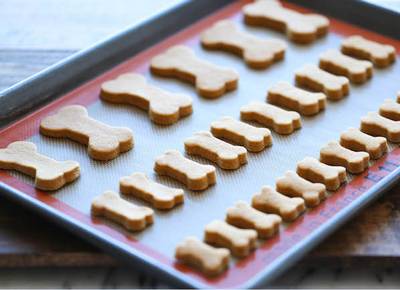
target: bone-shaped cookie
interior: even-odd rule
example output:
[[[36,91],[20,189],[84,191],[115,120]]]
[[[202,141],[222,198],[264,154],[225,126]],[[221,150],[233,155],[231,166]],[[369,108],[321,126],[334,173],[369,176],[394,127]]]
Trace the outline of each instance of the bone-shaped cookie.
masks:
[[[0,149],[0,169],[15,170],[26,174],[35,178],[35,187],[42,190],[56,190],[78,178],[80,174],[80,167],[78,162],[74,161],[58,161],[50,158],[37,152],[37,148],[34,143],[22,141],[18,141],[11,143],[5,148]]]
[[[267,99],[269,103],[296,111],[303,115],[314,115],[324,109],[326,105],[326,96],[322,93],[317,93],[309,92],[305,90],[298,88],[286,82],[279,82],[272,86],[268,91],[268,95]]]
[[[78,105],[72,105],[61,108],[55,115],[46,117],[41,121],[40,128],[40,132],[44,135],[59,138],[68,138],[80,143],[88,145],[88,153],[93,159],[102,160],[109,160],[115,158],[121,153],[130,150],[133,146],[133,136],[130,129],[123,127],[112,127],[89,117],[85,107]]]
[[[205,226],[205,231],[204,240],[208,243],[215,246],[227,248],[231,251],[234,256],[240,257],[244,257],[250,254],[251,250],[253,250],[256,246],[257,232],[252,229],[241,229],[233,226],[229,224],[224,221],[219,220],[215,220]]]
[[[103,83],[101,87],[101,98],[106,101],[121,104],[130,104],[148,111],[151,120],[157,124],[168,125],[176,122],[181,118],[191,114],[192,112],[192,98],[183,94],[170,93],[147,83],[145,78],[142,75],[134,73],[128,73],[119,76],[115,79]]]
[[[319,67],[324,70],[337,75],[342,75],[348,78],[351,82],[356,83],[363,83],[372,77],[373,71],[373,65],[370,61],[364,60],[359,60],[341,53],[340,51],[334,50],[329,50],[320,55],[319,62]]]
[[[244,6],[243,11],[246,24],[258,26],[265,26],[280,31],[285,32],[292,41],[300,43],[309,43],[313,41],[318,37],[325,35],[328,31],[329,21],[326,17],[316,14],[303,14],[293,10],[283,7],[278,1],[264,0],[260,0]]]
[[[179,204],[184,203],[184,191],[181,189],[168,187],[159,183],[157,183],[149,179],[144,173],[136,172],[131,175],[122,177],[120,180],[120,190],[123,194],[132,195],[139,198],[147,201],[151,203],[155,208],[160,209],[170,209]]]
[[[194,134],[194,136],[188,138],[184,141],[185,149],[186,153],[193,155],[197,155],[216,163],[220,168],[227,169],[236,169],[243,165],[243,164],[247,163],[247,152],[245,148],[241,146],[237,146],[230,144],[215,137],[210,133],[206,131],[202,131]]]
[[[316,91],[324,92],[328,98],[333,100],[337,100],[341,99],[349,93],[349,80],[345,77],[341,76],[337,76],[333,74],[327,72],[312,64],[308,64],[303,67],[295,72],[295,80],[297,85]]]
[[[321,183],[325,185],[328,190],[332,191],[336,191],[340,186],[340,185],[346,181],[346,169],[341,166],[332,166],[325,164],[314,158],[310,157],[306,157],[301,161],[297,165],[297,174],[302,177],[314,183]]]
[[[382,155],[386,153],[388,149],[386,138],[382,137],[374,137],[369,135],[362,132],[358,129],[354,128],[350,128],[342,133],[340,137],[340,143],[342,146],[354,151],[363,151],[369,154],[371,159],[379,159]]]
[[[304,199],[305,203],[308,207],[314,207],[320,204],[327,196],[326,191],[326,186],[320,183],[313,183],[301,177],[296,173],[292,171],[287,171],[283,177],[277,179],[276,184],[276,190],[281,193],[290,197],[300,197]]]
[[[295,130],[301,128],[301,121],[300,116],[297,112],[289,111],[280,108],[273,105],[260,102],[251,102],[240,109],[240,111],[242,120],[255,121],[263,125],[272,129],[276,132],[280,134],[291,134]]]
[[[283,59],[286,47],[286,45],[283,41],[276,39],[262,39],[240,30],[234,22],[230,20],[223,20],[218,22],[204,32],[201,37],[201,42],[204,47],[209,49],[222,50],[234,53],[241,56],[250,67],[258,69],[266,68],[276,61]]]
[[[226,216],[226,220],[228,223],[240,228],[254,229],[258,232],[258,237],[264,239],[271,237],[277,233],[282,220],[280,216],[275,214],[267,214],[255,209],[243,201],[239,201],[232,207],[228,208]]]
[[[144,229],[149,225],[153,223],[153,210],[147,207],[138,206],[123,199],[116,193],[111,191],[107,191],[102,194],[98,196],[92,201],[91,210],[92,215],[97,216],[101,216],[121,225],[127,229],[131,231],[139,231]]]
[[[154,169],[158,174],[162,175],[166,175],[177,180],[186,185],[189,189],[194,190],[203,190],[212,185],[216,183],[216,171],[214,166],[201,164],[186,158],[177,150],[169,150],[162,155],[156,158]]]
[[[222,273],[228,266],[230,255],[229,250],[224,248],[215,248],[201,241],[194,237],[187,237],[182,243],[177,246],[175,254],[175,258],[179,261],[185,264],[193,267],[197,269],[203,273],[208,276],[215,276]]]
[[[167,77],[174,77],[194,84],[199,94],[207,98],[216,98],[224,94],[225,92],[233,90],[237,87],[238,77],[239,79],[238,73],[232,69],[220,67],[204,60],[198,58],[190,48],[180,45],[169,48],[165,53],[164,53],[154,57],[151,61],[151,70],[154,74]]]
[[[400,104],[391,99],[386,99],[379,109],[379,113],[380,115],[385,117],[394,121],[400,121]]]
[[[342,41],[341,49],[343,53],[352,56],[363,59],[367,59],[371,61],[378,67],[385,67],[389,65],[395,61],[396,57],[396,51],[394,47],[390,45],[383,44],[370,40],[358,35],[354,35],[349,37]]]
[[[361,123],[360,130],[365,133],[374,136],[381,136],[386,137],[388,141],[395,143],[400,143],[400,121],[394,121],[385,117],[381,116],[377,113],[373,112],[369,112],[367,115],[361,118]]]

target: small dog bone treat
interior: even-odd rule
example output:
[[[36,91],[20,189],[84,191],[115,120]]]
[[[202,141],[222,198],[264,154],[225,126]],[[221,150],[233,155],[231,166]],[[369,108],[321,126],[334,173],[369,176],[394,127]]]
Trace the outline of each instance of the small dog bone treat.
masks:
[[[374,137],[369,135],[362,132],[358,129],[354,128],[350,128],[341,134],[340,139],[340,143],[342,146],[354,151],[363,151],[369,154],[371,159],[379,159],[382,155],[386,153],[388,149],[386,138],[382,137]]]
[[[301,161],[297,165],[297,174],[302,177],[314,183],[321,183],[325,185],[328,190],[332,191],[336,191],[340,186],[340,185],[346,181],[346,169],[341,166],[333,166],[327,165],[314,158],[310,157],[306,157]]]
[[[199,270],[208,276],[215,276],[223,272],[228,266],[230,255],[229,250],[224,248],[215,248],[201,241],[194,237],[187,237],[182,243],[177,246],[175,254],[176,259],[183,263],[193,267]]]
[[[184,191],[181,189],[168,187],[150,180],[145,174],[138,172],[129,176],[125,176],[120,179],[120,190],[123,194],[132,195],[147,201],[151,203],[155,208],[160,209],[170,209],[179,204],[184,203]]]
[[[211,123],[211,131],[214,136],[225,139],[240,145],[244,146],[248,151],[255,152],[259,152],[263,150],[268,146],[272,146],[272,138],[270,130],[266,128],[259,128],[240,121],[234,119],[230,117],[223,117],[219,120]]]
[[[158,174],[162,175],[166,175],[177,180],[186,185],[189,189],[194,190],[203,190],[212,185],[216,183],[216,171],[214,166],[201,164],[186,158],[177,150],[169,150],[162,155],[156,158],[154,169]]]
[[[352,56],[363,59],[367,59],[371,61],[378,67],[385,67],[389,65],[395,61],[396,56],[396,52],[394,47],[390,45],[386,45],[382,44],[364,38],[361,36],[355,35],[349,37],[342,42],[341,49],[343,53]]]
[[[296,71],[295,76],[295,80],[297,85],[316,91],[321,91],[325,93],[328,98],[333,100],[337,100],[341,99],[349,93],[349,81],[346,77],[334,75],[323,70],[314,65],[309,64],[300,69]]]
[[[313,183],[301,177],[296,173],[292,171],[287,171],[283,177],[279,178],[276,182],[276,190],[281,193],[290,197],[299,197],[303,198],[305,202],[308,207],[314,207],[320,204],[327,196],[326,191],[326,186],[320,183]]]
[[[241,146],[232,145],[215,137],[210,133],[205,131],[201,131],[194,134],[194,136],[186,139],[184,142],[186,152],[191,155],[197,155],[216,163],[217,163],[220,168],[227,169],[236,169],[247,162],[247,152],[245,148]]]
[[[269,103],[287,108],[298,112],[303,115],[314,115],[324,109],[326,105],[326,96],[322,93],[312,93],[296,87],[286,82],[279,82],[271,87],[268,91],[268,95],[267,99]]]
[[[336,50],[329,50],[324,53],[320,55],[319,63],[319,67],[324,70],[337,75],[342,75],[348,78],[351,82],[356,83],[363,83],[372,77],[373,71],[373,66],[371,62],[366,60],[359,60],[352,57],[347,56]]]
[[[241,56],[250,67],[258,69],[266,68],[276,61],[283,59],[286,47],[286,45],[283,41],[276,39],[263,39],[259,38],[240,30],[233,21],[227,20],[223,20],[218,22],[204,32],[201,37],[201,42],[204,47],[210,49],[222,50],[234,53]]]
[[[181,45],[177,45],[167,50],[166,52],[155,57],[151,61],[151,70],[154,74],[167,77],[174,77],[194,84],[200,95],[207,98],[216,98],[222,95],[226,92],[236,89],[239,76],[238,76],[237,72],[231,69],[220,67],[206,61],[199,59],[190,48]]]
[[[361,118],[361,124],[360,128],[362,132],[374,136],[381,136],[386,137],[388,141],[395,143],[400,143],[400,121],[394,121],[385,117],[381,116],[377,113],[373,112],[369,112],[366,116]]]
[[[59,138],[68,138],[83,144],[88,144],[88,153],[93,159],[102,160],[109,160],[115,158],[121,153],[130,150],[133,146],[133,136],[130,129],[123,127],[112,127],[89,117],[85,107],[78,105],[72,105],[61,108],[55,115],[46,117],[41,121],[40,128],[40,132],[44,135]]]
[[[292,41],[300,43],[309,43],[313,41],[318,37],[325,35],[328,31],[329,21],[326,17],[316,14],[303,14],[287,8],[282,7],[278,1],[262,0],[244,6],[243,11],[246,24],[258,26],[265,26],[279,31],[286,32],[287,35]]]
[[[113,221],[123,226],[127,229],[131,231],[138,231],[142,230],[147,226],[153,223],[153,210],[147,207],[139,206],[133,204],[121,198],[117,193],[110,191],[106,191],[101,195],[97,196],[92,202],[91,211],[93,216],[101,216]]]
[[[386,99],[379,109],[379,114],[384,117],[385,117],[394,121],[400,121],[400,104],[391,99]]]
[[[255,194],[252,199],[252,205],[254,208],[267,213],[277,214],[281,216],[284,221],[293,221],[303,213],[306,209],[304,201],[302,198],[296,197],[291,198],[284,195],[276,191],[268,186],[264,186],[259,193]]]
[[[243,201],[239,201],[232,207],[228,208],[226,217],[226,221],[231,224],[237,227],[242,228],[253,229],[257,231],[259,238],[265,239],[271,237],[276,234],[279,230],[279,226],[282,220],[281,217],[275,214],[267,214],[257,210],[252,207]]]
[[[145,78],[142,75],[133,73],[128,73],[119,76],[118,78],[103,83],[101,87],[101,98],[106,101],[121,104],[130,104],[136,106],[149,112],[150,119],[157,124],[166,125],[172,124],[176,122],[181,118],[191,114],[192,112],[192,101],[191,97],[181,94],[176,94],[168,92],[147,83]]]
[[[214,220],[206,226],[205,231],[205,235],[204,240],[209,244],[230,249],[233,255],[239,257],[244,257],[250,254],[251,250],[253,250],[256,246],[257,232],[252,229],[241,229],[233,226],[223,221],[218,220]]]
[[[56,190],[78,178],[80,174],[80,167],[78,162],[72,161],[57,161],[46,156],[38,153],[36,145],[34,143],[22,141],[17,141],[12,143],[11,143],[5,148],[0,149],[0,169],[13,170],[19,171],[35,178],[35,187],[39,189],[49,191]]]
[[[300,115],[296,112],[291,111],[287,111],[273,105],[259,102],[250,102],[250,103],[242,107],[240,113],[243,120],[251,121],[255,121],[267,127],[272,128],[276,132],[280,134],[291,134],[295,130],[301,128],[301,122]]]

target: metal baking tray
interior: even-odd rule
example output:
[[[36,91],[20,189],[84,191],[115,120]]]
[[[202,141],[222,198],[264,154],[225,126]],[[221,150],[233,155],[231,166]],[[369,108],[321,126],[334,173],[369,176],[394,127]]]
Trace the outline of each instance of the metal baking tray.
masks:
[[[400,62],[385,69],[375,69],[373,79],[363,85],[351,86],[350,96],[336,102],[329,102],[325,111],[313,117],[302,117],[303,128],[288,136],[273,135],[273,146],[257,154],[249,153],[248,164],[235,171],[217,170],[217,184],[202,192],[186,191],[185,204],[167,212],[155,211],[155,224],[140,233],[130,233],[115,224],[90,216],[90,201],[109,188],[117,192],[119,178],[139,170],[165,184],[178,187],[183,186],[170,178],[157,176],[153,171],[154,158],[168,149],[177,149],[183,152],[183,140],[199,130],[208,130],[210,123],[224,115],[238,118],[240,107],[252,100],[264,101],[267,89],[279,80],[293,82],[295,70],[306,63],[317,63],[319,53],[331,48],[339,48],[341,39],[348,35],[356,34],[394,45],[399,51],[400,41],[366,30],[370,27],[397,38],[398,31],[390,29],[389,25],[375,24],[372,17],[366,16],[366,26],[362,28],[331,18],[330,34],[307,47],[289,43],[285,59],[265,70],[250,70],[240,58],[229,54],[203,50],[199,43],[199,34],[216,21],[226,18],[232,18],[247,31],[259,36],[286,39],[284,35],[264,28],[246,27],[242,22],[241,8],[247,1],[223,1],[203,0],[184,3],[69,58],[1,93],[0,108],[0,148],[15,140],[30,140],[38,145],[39,151],[59,160],[73,159],[81,163],[81,179],[53,193],[40,192],[33,187],[33,179],[16,172],[0,171],[0,189],[2,194],[38,212],[128,263],[135,269],[145,270],[172,284],[189,287],[235,288],[264,286],[298,260],[342,224],[384,192],[400,178],[400,149],[391,143],[391,152],[379,160],[360,176],[347,176],[352,180],[320,205],[293,222],[282,226],[280,234],[271,239],[259,242],[258,249],[245,259],[232,261],[229,270],[217,278],[208,278],[189,268],[176,263],[173,257],[175,247],[185,236],[192,235],[202,238],[205,225],[213,219],[223,219],[227,208],[239,199],[248,201],[263,185],[274,185],[275,180],[287,170],[295,168],[297,162],[306,156],[317,156],[322,145],[331,140],[337,140],[341,131],[351,126],[359,127],[360,118],[369,111],[376,111],[384,98],[394,98],[400,82]],[[38,130],[41,119],[68,104],[81,104],[87,107],[90,115],[111,125],[130,127],[134,132],[135,148],[111,161],[105,162],[93,161],[87,154],[86,147],[71,141],[40,136]],[[144,73],[150,82],[167,90],[189,94],[193,97],[194,114],[171,126],[157,126],[149,120],[147,113],[131,106],[110,104],[99,100],[99,89],[102,82],[132,71]],[[199,56],[220,65],[235,68],[240,74],[239,88],[215,100],[207,100],[197,95],[193,87],[178,81],[152,76],[148,69],[150,58],[175,44],[186,44],[193,48]],[[399,21],[399,16],[360,1],[328,1],[321,7],[320,1],[300,1],[351,22],[359,12],[374,13]],[[306,8],[285,2],[290,8],[310,12]],[[198,162],[207,163],[204,159],[192,157]]]

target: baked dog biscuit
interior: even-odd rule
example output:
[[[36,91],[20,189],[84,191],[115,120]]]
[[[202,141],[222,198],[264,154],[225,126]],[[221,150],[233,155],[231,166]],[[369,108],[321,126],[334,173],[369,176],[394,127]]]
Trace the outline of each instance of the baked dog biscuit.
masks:
[[[166,175],[186,185],[189,189],[194,190],[203,190],[212,185],[216,183],[216,171],[214,166],[201,164],[186,158],[177,150],[169,150],[162,155],[156,158],[154,169],[158,174],[162,175]]]
[[[400,121],[400,104],[391,99],[386,99],[379,109],[379,114],[384,117],[385,117],[394,121]]]
[[[89,117],[85,107],[78,105],[72,105],[61,108],[55,115],[46,117],[41,121],[40,128],[40,133],[47,136],[59,138],[67,138],[83,144],[88,145],[88,153],[93,159],[102,160],[109,160],[115,158],[121,153],[130,150],[133,146],[133,137],[132,132],[129,128],[121,127],[112,127]]]
[[[361,118],[361,123],[360,130],[365,133],[374,136],[381,136],[385,137],[389,141],[395,143],[400,143],[400,121],[394,121],[385,117],[381,116],[377,113],[373,112],[369,112],[367,115]]]
[[[168,92],[147,83],[145,78],[142,75],[134,73],[128,73],[119,76],[115,79],[103,83],[101,87],[101,98],[106,101],[119,104],[130,104],[148,111],[151,120],[155,123],[163,125],[169,125],[175,123],[181,118],[190,115],[192,112],[192,98],[183,94],[176,94]]]
[[[312,93],[296,87],[286,82],[279,82],[271,87],[268,91],[267,99],[269,103],[299,112],[300,114],[308,116],[309,115],[314,115],[318,113],[325,108],[326,104],[326,96],[322,93]]]
[[[216,98],[222,95],[226,92],[236,89],[239,77],[237,72],[231,69],[217,66],[204,60],[199,59],[189,47],[178,45],[170,48],[164,53],[154,57],[151,61],[151,72],[157,75],[168,77],[174,77],[194,84],[200,95],[207,98]]]
[[[324,92],[328,98],[333,100],[337,100],[341,99],[349,93],[349,81],[346,77],[334,75],[323,70],[312,64],[309,64],[296,71],[295,76],[295,80],[297,85],[316,91]]]
[[[241,146],[237,146],[230,144],[215,137],[210,133],[206,131],[202,131],[194,134],[194,136],[188,138],[184,141],[185,149],[186,153],[192,155],[197,155],[202,157],[213,162],[217,163],[220,168],[227,169],[236,169],[247,162],[247,152],[245,148]]]
[[[289,111],[280,108],[273,105],[260,102],[250,102],[250,103],[242,107],[240,111],[242,120],[255,121],[263,125],[272,129],[276,132],[280,134],[291,134],[295,130],[301,128],[301,121],[300,116],[297,112]]]
[[[46,156],[38,153],[36,145],[34,143],[22,141],[17,141],[12,143],[11,143],[5,148],[0,149],[0,169],[15,170],[31,176],[35,178],[35,187],[39,189],[49,191],[56,190],[78,178],[80,174],[80,167],[78,162],[74,161],[57,161]]]

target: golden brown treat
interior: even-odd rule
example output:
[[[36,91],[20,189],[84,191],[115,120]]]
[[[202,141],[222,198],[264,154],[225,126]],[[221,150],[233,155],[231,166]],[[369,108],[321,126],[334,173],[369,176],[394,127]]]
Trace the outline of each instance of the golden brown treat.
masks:
[[[400,121],[400,104],[391,99],[386,99],[379,109],[379,114],[384,117],[385,117],[394,121]]]
[[[396,99],[397,103],[400,103],[400,91],[398,91],[397,94],[397,98]]]
[[[369,112],[367,115],[361,118],[361,123],[360,130],[365,133],[374,136],[381,136],[387,138],[388,141],[395,143],[400,143],[400,121],[394,121],[379,115],[378,113],[373,112]]]

